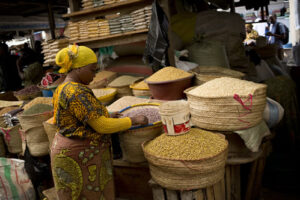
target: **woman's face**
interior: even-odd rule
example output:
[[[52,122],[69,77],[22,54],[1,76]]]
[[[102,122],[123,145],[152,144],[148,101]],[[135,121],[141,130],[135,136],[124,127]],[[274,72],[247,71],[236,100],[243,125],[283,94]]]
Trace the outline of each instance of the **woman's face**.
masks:
[[[94,64],[90,64],[84,67],[78,69],[77,71],[77,75],[78,75],[80,79],[83,84],[87,85],[92,81],[95,76],[97,68],[97,63],[92,63]]]

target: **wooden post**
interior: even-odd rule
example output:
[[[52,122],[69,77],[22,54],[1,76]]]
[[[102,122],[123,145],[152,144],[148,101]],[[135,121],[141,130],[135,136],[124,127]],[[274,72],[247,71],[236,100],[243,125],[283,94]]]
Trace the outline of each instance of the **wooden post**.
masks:
[[[231,13],[235,13],[235,9],[234,0],[230,0],[230,11]]]
[[[70,10],[71,12],[75,12],[80,10],[80,0],[69,0],[69,4]]]
[[[262,5],[261,8],[261,17],[263,22],[265,19],[264,11],[264,7]]]
[[[48,17],[50,29],[51,34],[51,38],[54,39],[55,39],[55,21],[53,13],[51,0],[48,0],[47,9],[48,7]]]
[[[269,9],[267,4],[265,8],[266,10],[266,16],[268,20],[269,13]]]

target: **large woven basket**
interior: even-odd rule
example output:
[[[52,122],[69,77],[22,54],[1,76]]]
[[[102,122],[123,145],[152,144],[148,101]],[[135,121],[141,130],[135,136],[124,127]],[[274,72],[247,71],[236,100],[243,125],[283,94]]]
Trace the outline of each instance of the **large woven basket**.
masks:
[[[161,134],[163,129],[162,128],[162,124],[160,123],[153,126],[149,126],[147,127],[130,130],[128,130],[120,134],[119,135],[121,150],[122,148],[123,159],[129,162],[136,163],[145,162],[146,160],[141,146],[143,142],[153,139]]]
[[[173,190],[187,190],[203,188],[213,185],[221,180],[224,176],[226,159],[227,159],[228,143],[226,149],[220,153],[214,156],[207,158],[199,160],[189,161],[191,160],[175,160],[160,158],[150,154],[146,152],[144,148],[149,141],[142,144],[143,151],[145,156],[149,163],[150,171],[152,178],[160,185],[166,188]],[[221,138],[225,136],[220,135]]]
[[[53,139],[54,139],[55,135],[57,131],[57,129],[56,125],[49,121],[53,121],[53,118],[50,118],[50,119],[44,122],[43,123],[44,128],[48,138],[49,142],[49,148],[51,148]]]
[[[28,115],[20,115],[19,118],[21,126],[25,133],[26,142],[29,149],[31,155],[34,156],[44,156],[48,154],[49,152],[49,140],[44,128],[43,123],[49,119],[53,116],[53,112],[51,111],[52,112],[47,112],[38,114]]]
[[[6,144],[7,148],[9,152],[14,154],[21,153],[22,151],[22,141],[21,136],[19,132],[20,125],[18,125],[13,127],[7,128],[1,128],[1,131],[4,136],[4,140]]]
[[[108,105],[113,102],[114,99],[117,93],[117,89],[113,88],[103,88],[99,89],[93,89],[93,91],[98,100],[100,100],[103,105]]]
[[[151,93],[150,90],[142,90],[132,89],[132,92],[134,96],[142,98],[150,98],[151,97]]]
[[[252,99],[252,104],[248,102],[243,106],[240,102],[236,101],[233,97],[211,98],[198,97],[191,94],[188,92],[194,88],[188,88],[185,92],[187,94],[187,98],[190,105],[190,111],[192,116],[191,120],[193,124],[201,128],[209,130],[228,131],[232,131],[250,128],[256,125],[263,120],[263,112],[266,105],[266,87],[264,87],[255,94]],[[240,96],[241,100],[245,103],[249,97],[249,96]],[[245,107],[246,106],[252,107],[250,110],[246,110]]]
[[[214,66],[209,67],[205,67],[201,66],[203,67],[198,67],[190,71],[196,75],[195,83],[196,85],[200,85],[208,81],[212,80],[216,78],[225,77],[229,77],[241,79],[242,78],[246,75],[245,74],[237,71],[221,67],[212,67]]]

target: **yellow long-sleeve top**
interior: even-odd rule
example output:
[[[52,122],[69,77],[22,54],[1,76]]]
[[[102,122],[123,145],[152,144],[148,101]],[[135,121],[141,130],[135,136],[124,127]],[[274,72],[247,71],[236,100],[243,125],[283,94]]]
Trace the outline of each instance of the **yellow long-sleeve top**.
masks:
[[[126,130],[131,127],[131,122],[130,118],[114,119],[109,117],[108,111],[94,95],[90,89],[84,85],[78,83],[70,82],[66,82],[68,83],[61,84],[56,90],[53,96],[54,114],[54,122],[58,128],[58,132],[66,137],[74,137],[94,139],[96,140],[101,138],[102,134],[108,134]]]

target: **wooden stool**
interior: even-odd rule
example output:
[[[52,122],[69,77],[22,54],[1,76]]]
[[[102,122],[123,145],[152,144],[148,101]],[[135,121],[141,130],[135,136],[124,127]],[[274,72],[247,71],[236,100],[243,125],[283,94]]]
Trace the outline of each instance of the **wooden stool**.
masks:
[[[225,184],[224,179],[212,186],[196,190],[186,190],[182,191],[176,190],[171,190],[164,188],[159,185],[152,179],[149,182],[149,184],[152,188],[153,200],[225,200]]]
[[[266,137],[261,145],[260,151],[246,156],[240,155],[229,155],[226,163],[225,180],[225,186],[226,200],[254,200],[259,198],[261,191],[261,185],[266,159],[269,153],[272,146],[270,141],[273,137]],[[247,178],[246,188],[242,188],[241,187],[241,166],[246,164],[250,164],[250,169],[249,174]],[[245,195],[242,195],[242,190],[245,189]]]

